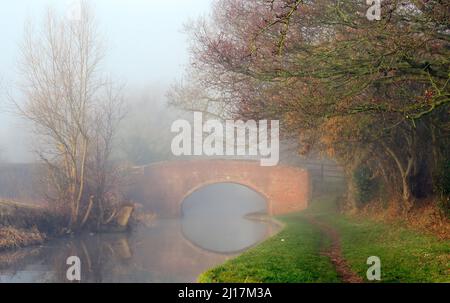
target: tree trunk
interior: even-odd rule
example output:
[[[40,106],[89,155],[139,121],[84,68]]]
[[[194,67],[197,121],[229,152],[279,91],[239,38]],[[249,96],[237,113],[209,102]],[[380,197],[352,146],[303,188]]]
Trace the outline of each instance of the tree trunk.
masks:
[[[410,183],[409,182],[409,178],[414,166],[415,158],[412,154],[408,159],[407,167],[405,168],[401,161],[395,152],[391,148],[384,144],[383,144],[385,148],[388,153],[393,159],[397,166],[402,182],[401,181],[402,191],[402,205],[401,210],[405,212],[409,211],[413,204],[412,201],[413,200]]]

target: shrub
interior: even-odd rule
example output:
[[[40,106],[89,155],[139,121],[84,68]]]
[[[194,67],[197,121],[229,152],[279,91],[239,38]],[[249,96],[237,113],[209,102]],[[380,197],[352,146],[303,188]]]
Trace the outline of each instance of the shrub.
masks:
[[[353,177],[356,187],[357,192],[356,193],[356,197],[359,204],[365,204],[371,201],[377,194],[379,190],[379,184],[377,179],[373,177],[373,173],[369,167],[365,166],[361,166],[357,168],[353,175]]]
[[[438,206],[445,216],[450,217],[450,159],[445,159],[447,160],[442,161],[440,165],[439,164],[437,168],[434,177],[434,182],[435,191],[438,196]]]

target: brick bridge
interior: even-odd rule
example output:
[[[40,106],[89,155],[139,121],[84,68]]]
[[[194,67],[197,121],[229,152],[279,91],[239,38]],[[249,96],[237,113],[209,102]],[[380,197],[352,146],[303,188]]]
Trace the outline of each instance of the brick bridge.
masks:
[[[197,190],[207,185],[218,183],[234,183],[243,185],[259,193],[266,198],[268,214],[276,215],[303,210],[307,207],[310,193],[310,186],[308,170],[289,166],[261,167],[257,161],[224,160],[190,160],[188,161],[171,161],[158,163],[136,168],[133,174],[131,185],[129,189],[129,198],[143,205],[145,209],[156,212],[161,216],[181,216],[181,205],[185,198]]]

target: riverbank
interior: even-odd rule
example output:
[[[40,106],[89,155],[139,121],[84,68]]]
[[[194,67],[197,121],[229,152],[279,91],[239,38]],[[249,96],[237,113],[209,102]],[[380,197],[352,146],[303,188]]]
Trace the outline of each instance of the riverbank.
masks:
[[[285,224],[284,230],[256,247],[229,261],[200,275],[199,282],[267,282],[271,283],[296,282],[300,283],[331,282],[352,282],[367,281],[366,272],[369,267],[366,263],[369,256],[378,256],[381,260],[381,282],[450,282],[450,242],[433,236],[409,229],[399,224],[389,224],[372,221],[368,219],[342,215],[337,212],[335,196],[325,196],[313,201],[310,208],[303,212],[277,218]]]
[[[43,207],[11,201],[6,201],[2,200],[0,203],[0,251],[11,249],[15,249],[33,245],[41,244],[46,241],[49,237],[53,236],[58,226],[62,226],[63,218],[49,211]]]
[[[27,230],[10,227],[0,227],[0,252],[4,250],[20,248],[28,246],[33,245],[43,244],[47,238],[45,234],[41,233],[39,230],[35,229]]]
[[[67,223],[67,218],[63,215],[44,207],[12,201],[0,200],[0,252],[5,250],[23,248],[29,246],[42,244],[47,240],[59,237],[67,234],[67,229],[65,227]],[[134,206],[130,205],[123,205],[117,212],[108,224],[96,229],[95,232],[118,233],[126,231],[130,226],[130,219],[134,211]],[[134,219],[133,225],[147,223],[155,217],[144,213]]]

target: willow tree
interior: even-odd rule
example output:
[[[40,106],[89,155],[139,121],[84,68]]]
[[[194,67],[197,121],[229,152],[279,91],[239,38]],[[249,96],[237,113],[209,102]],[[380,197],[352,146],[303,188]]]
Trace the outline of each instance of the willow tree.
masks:
[[[94,16],[86,5],[82,5],[78,18],[71,20],[57,16],[54,11],[49,10],[41,28],[37,29],[29,24],[21,47],[22,55],[20,65],[22,76],[21,87],[25,101],[19,105],[20,113],[31,122],[38,141],[37,153],[47,168],[48,172],[48,199],[59,207],[69,217],[68,228],[72,230],[83,227],[96,204],[103,203],[104,197],[103,183],[108,173],[105,166],[110,156],[112,141],[117,124],[120,120],[121,98],[110,82],[101,73],[101,65],[104,55],[104,48],[96,27]]]

